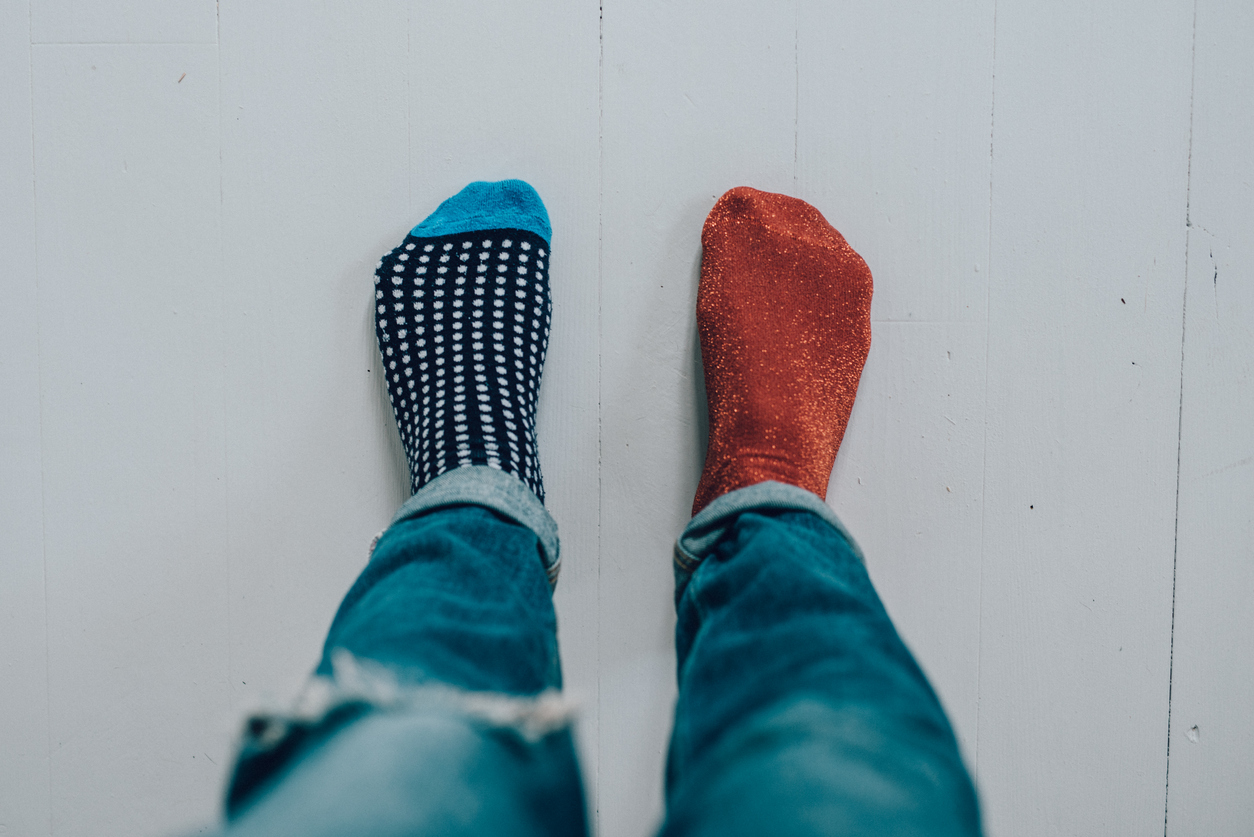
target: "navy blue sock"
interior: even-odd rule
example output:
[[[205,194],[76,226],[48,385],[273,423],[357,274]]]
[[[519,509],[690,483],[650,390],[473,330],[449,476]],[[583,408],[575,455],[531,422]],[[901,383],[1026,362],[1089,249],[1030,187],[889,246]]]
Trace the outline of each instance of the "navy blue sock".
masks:
[[[521,180],[475,182],[447,200],[380,261],[376,273],[376,329],[391,401],[409,466],[412,491],[454,468],[475,464],[498,468],[519,477],[543,502],[544,494],[535,435],[537,397],[551,324],[551,301],[548,279],[550,227],[546,210],[535,190]]]

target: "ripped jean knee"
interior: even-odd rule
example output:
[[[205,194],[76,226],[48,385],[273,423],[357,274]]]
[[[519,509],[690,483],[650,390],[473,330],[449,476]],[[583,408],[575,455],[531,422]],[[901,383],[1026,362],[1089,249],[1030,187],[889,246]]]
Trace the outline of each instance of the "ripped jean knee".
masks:
[[[344,808],[368,804],[372,818],[385,808],[416,823],[437,824],[455,802],[460,815],[470,810],[494,820],[493,809],[514,804],[533,810],[537,799],[553,798],[536,816],[559,818],[571,827],[558,827],[558,832],[583,833],[583,789],[575,759],[572,732],[574,706],[560,691],[550,690],[531,696],[466,691],[438,683],[401,682],[391,669],[339,649],[332,654],[333,675],[312,677],[291,708],[282,712],[254,712],[245,722],[226,799],[227,820],[272,819],[259,809],[278,807],[289,821],[294,807],[303,818],[328,805],[313,825],[351,814]],[[517,810],[502,811],[502,819],[518,819]]]

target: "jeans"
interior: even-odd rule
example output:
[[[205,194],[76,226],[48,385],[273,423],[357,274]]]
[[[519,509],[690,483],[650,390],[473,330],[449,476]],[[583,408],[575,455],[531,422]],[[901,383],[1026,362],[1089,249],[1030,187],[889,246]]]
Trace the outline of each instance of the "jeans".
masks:
[[[559,561],[556,528],[535,496],[514,478],[489,468],[467,467],[449,472],[414,495],[381,538],[333,621],[311,689],[290,715],[253,717],[248,723],[227,798],[227,835],[586,835],[589,828],[568,710],[563,701],[550,583]],[[808,491],[766,482],[721,496],[693,519],[675,546],[679,698],[667,763],[665,835],[974,835],[980,832],[977,798],[943,709],[877,598],[858,551],[829,507]]]

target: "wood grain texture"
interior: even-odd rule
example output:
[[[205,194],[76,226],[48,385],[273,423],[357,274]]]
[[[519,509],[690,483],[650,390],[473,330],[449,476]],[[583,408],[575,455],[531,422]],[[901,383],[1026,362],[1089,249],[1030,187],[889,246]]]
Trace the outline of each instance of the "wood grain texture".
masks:
[[[1191,6],[1183,1],[1096,7],[999,4],[997,11],[988,356],[987,433],[982,596],[978,764],[990,832],[997,835],[1158,833],[1162,826],[1169,647],[1188,138]]]
[[[47,630],[44,572],[43,489],[41,467],[39,314],[35,238],[35,209],[28,7],[20,2],[0,5],[0,394],[0,543],[0,707],[0,825],[11,834],[46,834],[50,819]]]
[[[162,832],[214,817],[216,804],[204,789],[218,784],[229,746],[219,729],[226,710],[227,634],[221,344],[216,286],[220,242],[217,123],[217,54],[214,46],[54,46],[33,48],[33,78],[42,417],[42,443],[47,599],[52,832],[68,834]]]
[[[1246,834],[1254,821],[1254,799],[1249,792],[1254,771],[1254,667],[1254,613],[1250,603],[1254,596],[1254,169],[1247,143],[1254,130],[1254,71],[1247,54],[1254,31],[1254,11],[1248,5],[1202,1],[1197,5],[1188,240],[1188,280],[1183,352],[1177,563],[1173,646],[1167,825],[1168,835]]]

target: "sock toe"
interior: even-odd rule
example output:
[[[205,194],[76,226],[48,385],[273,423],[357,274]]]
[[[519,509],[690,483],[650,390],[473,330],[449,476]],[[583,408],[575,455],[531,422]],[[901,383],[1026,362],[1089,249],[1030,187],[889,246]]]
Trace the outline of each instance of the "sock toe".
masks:
[[[517,229],[532,232],[551,243],[551,228],[548,214],[537,192],[525,181],[513,179],[494,182],[478,181],[471,183],[455,195],[445,200],[435,211],[409,233],[416,238],[433,238],[470,230]]]

